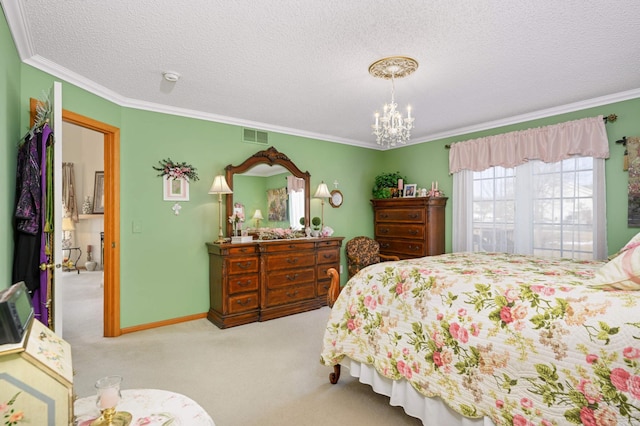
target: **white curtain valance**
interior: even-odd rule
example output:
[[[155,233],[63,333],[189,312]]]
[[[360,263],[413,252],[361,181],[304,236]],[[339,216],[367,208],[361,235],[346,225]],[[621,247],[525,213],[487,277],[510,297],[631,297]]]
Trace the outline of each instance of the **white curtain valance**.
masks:
[[[305,182],[303,178],[298,178],[292,175],[288,175],[290,176],[287,176],[287,189],[289,193],[303,191]]]
[[[600,116],[565,122],[560,124],[512,132],[455,143],[451,147],[449,158],[449,172],[453,174],[463,170],[481,171],[496,166],[512,168],[531,160],[539,160],[549,163],[554,163],[575,156],[585,156],[605,159],[609,157],[609,146],[603,116]]]

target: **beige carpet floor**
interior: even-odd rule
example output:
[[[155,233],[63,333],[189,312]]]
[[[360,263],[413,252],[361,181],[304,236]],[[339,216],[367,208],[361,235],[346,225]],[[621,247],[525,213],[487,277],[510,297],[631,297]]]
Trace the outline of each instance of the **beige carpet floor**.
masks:
[[[205,319],[128,334],[115,338],[102,338],[102,273],[83,271],[79,274],[65,271],[61,284],[63,297],[63,337],[71,344],[74,370],[74,391],[80,397],[93,395],[95,381],[104,375],[117,374],[124,376],[123,388],[151,388],[168,390],[184,394],[197,402],[211,415],[217,426],[360,425],[420,425],[420,421],[405,414],[402,408],[389,406],[389,398],[375,394],[369,386],[359,383],[345,368],[338,384],[332,386],[327,379],[331,369],[319,363],[322,337],[329,313],[329,307],[283,318],[221,330]],[[151,294],[147,303],[154,304]]]

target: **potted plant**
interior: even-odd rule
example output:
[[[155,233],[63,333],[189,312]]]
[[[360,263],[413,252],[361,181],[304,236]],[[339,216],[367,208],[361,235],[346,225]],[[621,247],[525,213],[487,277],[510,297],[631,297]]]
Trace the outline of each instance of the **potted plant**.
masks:
[[[321,223],[322,223],[320,218],[318,217],[313,217],[312,220],[313,229],[317,231],[321,230],[320,229]]]
[[[373,197],[377,199],[384,198],[391,198],[394,192],[397,191],[398,183],[398,179],[403,179],[405,182],[407,178],[400,174],[397,170],[396,172],[387,172],[379,174],[375,178],[375,182],[373,187],[372,192]]]

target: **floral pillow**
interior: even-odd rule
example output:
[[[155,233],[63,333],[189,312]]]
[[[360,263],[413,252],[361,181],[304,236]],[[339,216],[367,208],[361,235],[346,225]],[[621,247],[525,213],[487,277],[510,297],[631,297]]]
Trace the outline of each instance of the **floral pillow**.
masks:
[[[640,290],[640,233],[633,238],[607,263],[597,271],[594,278],[591,282],[590,286],[596,288],[607,290],[620,290],[631,291]]]

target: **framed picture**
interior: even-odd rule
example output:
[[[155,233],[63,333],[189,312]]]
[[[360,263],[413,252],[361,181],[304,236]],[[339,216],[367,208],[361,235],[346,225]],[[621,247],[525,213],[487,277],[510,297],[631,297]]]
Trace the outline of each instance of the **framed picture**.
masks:
[[[176,179],[167,175],[163,175],[163,199],[166,201],[189,201],[189,184],[188,180],[180,178]]]
[[[94,189],[93,210],[93,214],[104,214],[104,171],[95,171]]]
[[[404,187],[404,197],[416,197],[416,190],[417,184],[405,184]]]

